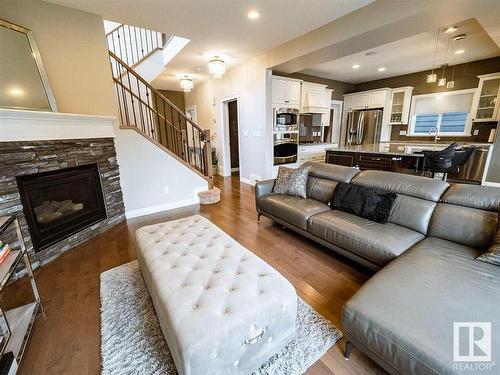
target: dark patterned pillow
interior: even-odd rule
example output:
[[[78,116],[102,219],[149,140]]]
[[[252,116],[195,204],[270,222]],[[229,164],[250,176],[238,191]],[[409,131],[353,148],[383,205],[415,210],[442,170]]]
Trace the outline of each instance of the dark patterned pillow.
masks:
[[[475,259],[500,266],[500,206],[499,208],[497,230],[494,236],[491,244],[488,250]]]
[[[310,168],[310,166],[306,166],[295,169],[279,166],[278,174],[275,180],[272,193],[279,194],[295,196],[306,198],[307,179]]]

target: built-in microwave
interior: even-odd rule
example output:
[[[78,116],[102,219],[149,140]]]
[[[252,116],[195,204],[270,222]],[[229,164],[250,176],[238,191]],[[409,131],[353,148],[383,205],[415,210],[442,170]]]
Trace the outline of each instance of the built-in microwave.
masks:
[[[274,108],[274,131],[294,131],[298,130],[299,110],[295,108],[288,108]]]

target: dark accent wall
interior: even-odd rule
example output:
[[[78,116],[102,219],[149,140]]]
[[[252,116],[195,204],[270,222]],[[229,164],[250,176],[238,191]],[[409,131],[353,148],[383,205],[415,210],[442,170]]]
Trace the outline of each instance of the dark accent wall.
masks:
[[[426,82],[427,75],[431,73],[431,69],[425,71],[408,74],[355,84],[353,88],[350,92],[357,92],[374,89],[387,87],[392,88],[407,86],[414,86],[413,95],[417,95],[451,90],[442,87],[438,87],[436,83],[430,84]],[[455,73],[454,73],[455,87],[453,90],[459,90],[473,88],[477,88],[479,83],[478,75],[500,72],[500,56],[491,58],[455,65]],[[448,80],[451,78],[452,67],[448,67],[445,75]],[[439,79],[441,77],[442,69],[434,70]]]
[[[166,90],[159,90],[161,94],[167,98],[170,101],[184,113],[185,111],[185,103],[184,92],[180,91]]]
[[[353,91],[356,86],[353,84],[324,78],[300,73],[285,74],[280,72],[274,71],[273,74],[279,76],[290,78],[300,79],[304,81],[314,83],[328,85],[328,88],[334,90],[332,93],[332,99],[337,100],[343,100],[343,95]]]

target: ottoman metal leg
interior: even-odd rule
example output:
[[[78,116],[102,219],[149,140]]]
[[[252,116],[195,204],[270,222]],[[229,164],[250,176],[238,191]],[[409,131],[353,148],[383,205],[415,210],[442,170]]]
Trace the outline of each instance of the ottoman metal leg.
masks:
[[[344,356],[345,360],[349,360],[350,355],[352,350],[352,343],[349,341],[347,341],[345,345]]]
[[[260,219],[261,215],[259,212],[257,215],[257,222],[260,223]]]

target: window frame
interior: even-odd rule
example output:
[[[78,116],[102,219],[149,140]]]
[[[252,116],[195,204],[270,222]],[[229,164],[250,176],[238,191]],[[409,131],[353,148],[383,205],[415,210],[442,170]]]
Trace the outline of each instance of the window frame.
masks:
[[[415,107],[416,101],[420,98],[435,98],[439,95],[449,95],[472,94],[472,103],[466,119],[465,127],[463,132],[441,132],[440,129],[443,113],[429,112],[429,114],[434,113],[438,115],[438,119],[437,123],[438,133],[440,137],[455,137],[459,136],[464,137],[471,137],[472,122],[472,118],[474,110],[474,101],[477,91],[477,87],[472,89],[468,89],[434,93],[417,95],[412,96],[410,116],[410,120],[408,130],[408,135],[416,137],[429,137],[429,133],[416,133],[415,130],[416,118]]]

